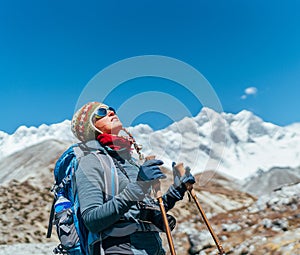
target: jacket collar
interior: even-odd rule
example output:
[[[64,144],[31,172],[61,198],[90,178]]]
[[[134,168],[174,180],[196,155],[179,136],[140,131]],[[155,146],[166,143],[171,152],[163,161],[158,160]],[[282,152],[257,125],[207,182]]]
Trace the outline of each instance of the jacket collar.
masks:
[[[84,143],[84,145],[88,147],[89,150],[99,150],[105,153],[105,150],[97,140],[91,140]]]

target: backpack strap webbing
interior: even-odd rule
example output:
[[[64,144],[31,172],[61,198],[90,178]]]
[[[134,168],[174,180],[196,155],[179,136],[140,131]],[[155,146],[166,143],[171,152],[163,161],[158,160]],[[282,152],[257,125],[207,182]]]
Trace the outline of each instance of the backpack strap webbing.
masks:
[[[54,213],[54,209],[55,199],[54,197],[52,204],[50,214],[48,226],[46,238],[50,238],[51,236],[53,225]]]

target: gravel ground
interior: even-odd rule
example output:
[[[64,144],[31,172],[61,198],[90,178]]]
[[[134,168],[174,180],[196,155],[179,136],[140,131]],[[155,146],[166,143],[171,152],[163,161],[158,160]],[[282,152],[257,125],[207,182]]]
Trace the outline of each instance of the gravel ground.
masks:
[[[24,244],[4,245],[0,245],[0,255],[52,255],[53,253],[52,251],[57,244],[58,243],[49,243],[45,244],[39,243],[35,243],[37,244]]]

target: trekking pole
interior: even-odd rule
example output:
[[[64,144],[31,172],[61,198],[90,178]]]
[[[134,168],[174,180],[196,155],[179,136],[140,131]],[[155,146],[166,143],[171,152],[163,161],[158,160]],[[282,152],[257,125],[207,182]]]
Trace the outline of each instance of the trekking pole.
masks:
[[[225,255],[225,252],[217,236],[214,232],[206,216],[204,211],[201,206],[196,194],[193,188],[193,184],[189,183],[185,183],[186,187],[189,193],[192,197],[208,229],[219,251],[219,255]],[[181,177],[182,176],[187,172],[188,173],[190,172],[190,168],[188,166],[186,169],[183,167],[183,163],[178,163],[178,164],[174,166],[174,169],[178,171]]]
[[[160,210],[162,215],[165,228],[170,250],[171,254],[172,255],[176,255],[173,240],[171,234],[171,232],[164,205],[163,203],[162,194],[160,187],[160,180],[153,185],[153,187],[159,204]]]
[[[154,190],[155,196],[159,204],[160,209],[162,216],[165,229],[169,246],[171,254],[172,255],[176,255],[173,241],[169,224],[162,197],[161,186],[161,184],[159,180],[152,185],[152,186]],[[155,156],[149,156],[145,158],[147,159],[146,160],[154,159]]]

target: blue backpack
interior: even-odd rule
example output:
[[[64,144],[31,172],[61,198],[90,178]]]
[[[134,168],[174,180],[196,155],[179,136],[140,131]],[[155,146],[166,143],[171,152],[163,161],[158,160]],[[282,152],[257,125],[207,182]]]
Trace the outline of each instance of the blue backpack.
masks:
[[[95,150],[91,150],[83,143],[79,143],[71,146],[63,153],[57,161],[54,170],[54,174],[55,182],[51,191],[54,193],[54,198],[50,214],[47,234],[47,238],[51,237],[52,228],[54,223],[56,226],[57,234],[61,243],[52,251],[56,254],[81,255],[88,255],[92,254],[92,245],[101,239],[100,233],[91,233],[85,226],[82,219],[76,185],[76,178],[75,173],[78,167],[79,163],[81,157],[91,153],[95,154],[103,168],[105,179],[111,181],[105,181],[105,194],[118,194],[118,185],[117,172],[114,164],[111,158],[105,151]],[[59,212],[55,210],[57,204],[62,197],[68,206]]]

